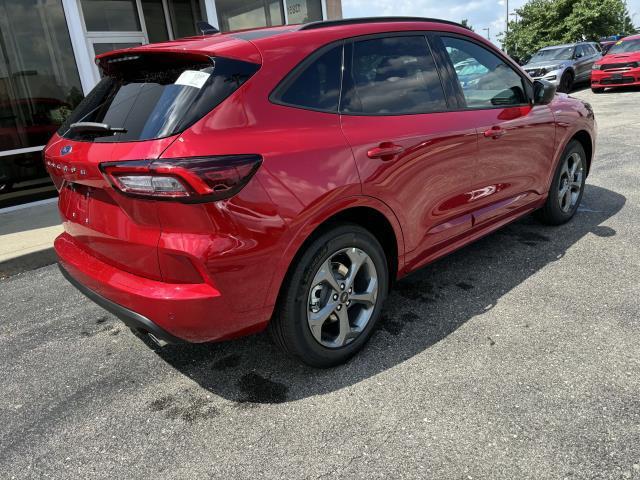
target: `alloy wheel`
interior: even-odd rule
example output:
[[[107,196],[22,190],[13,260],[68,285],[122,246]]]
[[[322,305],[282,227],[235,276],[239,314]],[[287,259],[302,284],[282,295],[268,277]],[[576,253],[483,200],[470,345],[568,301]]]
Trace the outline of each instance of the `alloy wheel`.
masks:
[[[315,340],[325,347],[334,349],[342,347],[354,341],[365,329],[371,319],[375,309],[379,289],[377,272],[373,261],[367,253],[358,248],[352,247],[339,250],[329,256],[322,264],[314,276],[308,296],[307,317],[309,328]]]
[[[584,171],[582,158],[576,151],[565,159],[560,175],[558,190],[558,197],[560,208],[564,213],[570,212],[577,204],[583,185],[583,179]]]

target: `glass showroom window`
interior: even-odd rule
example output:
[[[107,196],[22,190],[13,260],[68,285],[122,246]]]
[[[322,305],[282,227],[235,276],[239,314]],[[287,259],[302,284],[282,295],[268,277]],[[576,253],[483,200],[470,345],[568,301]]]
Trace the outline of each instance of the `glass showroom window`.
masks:
[[[286,0],[287,8],[288,24],[295,24],[306,23],[316,21],[321,21],[323,18],[321,0]]]
[[[180,38],[192,36],[197,34],[196,23],[204,18],[199,0],[167,0],[173,34],[173,38]]]
[[[41,149],[82,98],[82,90],[63,10],[61,0],[0,0],[0,208],[55,193],[43,166],[41,158]]]
[[[136,2],[135,0],[82,0],[81,4],[87,31],[110,31],[125,32],[140,31],[141,29]]]
[[[216,0],[216,7],[218,14],[220,27],[223,31],[238,30],[268,26],[284,25],[284,14],[281,0],[257,0],[242,2],[235,0]]]

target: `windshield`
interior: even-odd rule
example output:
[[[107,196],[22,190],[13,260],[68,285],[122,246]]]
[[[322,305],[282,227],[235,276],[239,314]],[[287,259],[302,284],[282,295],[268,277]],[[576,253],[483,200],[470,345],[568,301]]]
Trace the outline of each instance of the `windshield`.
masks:
[[[61,136],[75,140],[99,142],[121,142],[147,140],[167,137],[183,131],[209,112],[229,96],[257,71],[258,65],[231,59],[201,57],[195,60],[186,56],[156,55],[138,55],[107,60],[103,72],[105,76],[78,106],[58,131]],[[92,122],[106,124],[112,129],[120,129],[125,131],[117,132],[107,129],[100,131],[81,129],[70,129],[71,123]]]
[[[620,41],[615,44],[609,49],[608,54],[612,54],[629,53],[636,52],[640,51],[640,39],[632,39],[634,40]]]
[[[529,63],[534,63],[547,61],[562,60],[567,60],[572,59],[575,47],[559,47],[557,48],[550,48],[539,50],[531,59]]]

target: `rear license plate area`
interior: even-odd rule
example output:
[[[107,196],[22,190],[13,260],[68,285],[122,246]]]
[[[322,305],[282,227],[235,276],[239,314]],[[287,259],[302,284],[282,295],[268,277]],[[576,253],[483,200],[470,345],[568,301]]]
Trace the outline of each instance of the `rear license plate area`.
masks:
[[[85,185],[74,183],[66,185],[68,198],[66,215],[67,219],[75,223],[86,225],[88,225],[90,221],[89,217],[91,197],[91,187]]]

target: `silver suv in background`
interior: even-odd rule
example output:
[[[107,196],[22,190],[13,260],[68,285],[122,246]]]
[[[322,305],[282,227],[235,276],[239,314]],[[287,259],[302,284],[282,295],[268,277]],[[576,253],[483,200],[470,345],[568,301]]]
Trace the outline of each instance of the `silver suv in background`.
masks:
[[[543,79],[555,84],[560,92],[570,92],[574,83],[590,81],[592,64],[602,57],[600,45],[594,42],[580,42],[580,43],[552,46],[540,49],[523,68],[534,79]]]

